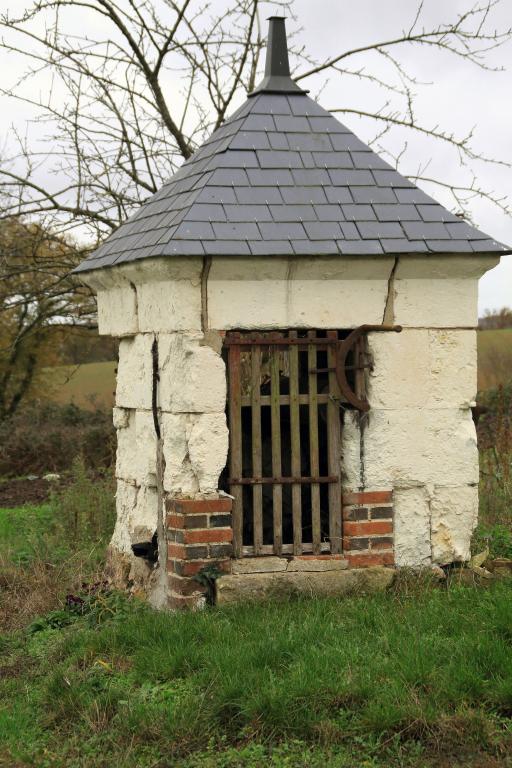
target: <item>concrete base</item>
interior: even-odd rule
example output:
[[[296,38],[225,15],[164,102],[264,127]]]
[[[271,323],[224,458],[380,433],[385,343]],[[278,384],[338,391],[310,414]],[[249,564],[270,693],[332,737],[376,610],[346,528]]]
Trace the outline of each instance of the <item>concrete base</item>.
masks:
[[[392,568],[382,567],[370,567],[362,569],[346,569],[323,571],[285,571],[277,572],[233,574],[220,577],[216,582],[217,604],[222,605],[251,600],[286,599],[292,596],[320,597],[324,596],[339,597],[348,595],[373,593],[386,590],[391,584],[396,571]]]

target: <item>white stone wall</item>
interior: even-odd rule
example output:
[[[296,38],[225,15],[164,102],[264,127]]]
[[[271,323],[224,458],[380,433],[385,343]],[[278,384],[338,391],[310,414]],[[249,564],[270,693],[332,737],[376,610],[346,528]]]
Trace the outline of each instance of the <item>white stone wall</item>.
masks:
[[[401,257],[396,260],[390,257],[214,259],[202,293],[203,262],[199,257],[149,260],[87,275],[87,281],[98,293],[100,333],[121,336],[114,420],[118,431],[118,519],[112,543],[119,551],[129,553],[132,542],[146,538],[156,529],[157,509],[156,478],[156,441],[151,407],[152,385],[151,346],[157,337],[160,363],[159,405],[165,457],[164,490],[174,495],[203,496],[214,493],[227,456],[228,436],[225,416],[226,380],[219,331],[235,328],[351,328],[363,324],[398,323],[404,328],[401,334],[371,333],[368,344],[375,364],[368,381],[371,410],[365,422],[362,442],[358,416],[346,413],[341,461],[347,489],[395,489],[395,544],[398,564],[411,566],[468,558],[470,537],[477,515],[478,456],[470,406],[476,393],[476,302],[478,277],[497,263],[496,257]],[[202,316],[208,318],[208,334],[202,332]]]

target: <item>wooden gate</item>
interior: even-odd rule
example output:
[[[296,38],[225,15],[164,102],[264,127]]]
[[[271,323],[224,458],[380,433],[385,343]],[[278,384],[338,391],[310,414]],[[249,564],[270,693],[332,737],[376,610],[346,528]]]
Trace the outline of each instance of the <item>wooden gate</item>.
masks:
[[[259,333],[228,332],[225,339],[228,359],[230,451],[228,488],[233,497],[234,552],[236,557],[270,554],[340,553],[342,549],[341,480],[340,476],[341,430],[340,391],[336,374],[336,357],[340,336],[338,331],[282,331]]]

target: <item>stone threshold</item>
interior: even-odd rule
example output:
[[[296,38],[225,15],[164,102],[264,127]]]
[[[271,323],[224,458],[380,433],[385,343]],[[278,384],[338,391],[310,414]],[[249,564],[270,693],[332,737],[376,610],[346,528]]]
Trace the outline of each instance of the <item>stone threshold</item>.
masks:
[[[216,580],[216,603],[220,605],[241,602],[274,599],[288,599],[295,596],[310,597],[338,597],[361,594],[370,594],[383,591],[391,586],[396,572],[393,567],[379,566],[349,569],[345,560],[316,561],[316,563],[330,563],[331,569],[313,570],[312,561],[301,561],[309,565],[310,570],[297,569],[298,560],[287,561],[276,557],[274,561],[284,561],[287,569],[260,571],[235,571],[235,567],[246,567],[248,561],[233,561],[232,573],[221,576]],[[253,558],[267,561],[271,558]]]

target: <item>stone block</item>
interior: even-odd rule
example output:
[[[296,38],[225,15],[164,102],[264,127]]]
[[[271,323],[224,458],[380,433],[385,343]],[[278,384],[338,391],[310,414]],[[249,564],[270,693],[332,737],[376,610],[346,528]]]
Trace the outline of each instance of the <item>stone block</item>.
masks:
[[[192,416],[187,414],[173,414],[163,413],[161,419],[162,435],[164,442],[165,469],[164,474],[164,490],[174,495],[193,496],[199,491],[199,483],[190,459],[188,442],[192,425]]]
[[[366,418],[363,439],[361,443],[357,416],[346,414],[343,433],[343,469],[345,477],[344,485],[350,487],[388,488],[421,486],[425,484],[454,486],[478,483],[478,455],[475,429],[469,407],[465,410],[455,409],[404,408],[399,410],[387,410],[373,409]]]
[[[394,577],[394,569],[379,567],[358,570],[335,570],[320,572],[296,572],[237,574],[222,576],[216,581],[217,603],[221,605],[251,600],[280,599],[287,599],[291,596],[298,595],[310,597],[327,596],[340,597],[353,594],[363,594],[383,591],[389,587]]]
[[[201,330],[201,299],[200,276],[196,276],[192,278],[154,281],[152,280],[140,282],[137,287],[139,328],[141,332],[167,332],[193,330]]]
[[[158,509],[156,489],[143,486],[139,487],[118,479],[116,497],[116,510],[117,514],[115,527],[111,541],[111,547],[121,552],[132,555],[131,544],[141,540],[145,530],[150,540],[157,527],[157,515]]]
[[[441,565],[452,562],[463,562],[470,559],[470,551],[471,535],[477,523],[478,515],[478,487],[474,486],[452,487],[435,487],[431,503],[432,525],[432,551],[433,561]]]
[[[226,329],[243,327],[248,329],[256,328],[309,327],[321,328],[352,327],[365,323],[381,323],[387,292],[387,282],[394,260],[386,257],[374,258],[336,257],[289,258],[259,258],[257,262],[231,258],[215,258],[211,269],[208,290],[208,306],[211,327]]]
[[[188,440],[188,452],[193,471],[198,481],[200,493],[207,493],[217,491],[219,477],[226,464],[228,451],[229,436],[225,413],[207,413],[194,416]]]
[[[287,570],[288,562],[285,558],[270,556],[265,557],[256,557],[233,560],[232,565],[232,573],[236,575],[243,574],[265,573],[272,572],[283,572]]]
[[[113,424],[114,428],[119,429],[123,429],[129,426],[131,409],[122,408],[118,407],[113,407]]]
[[[153,340],[153,336],[149,334],[139,334],[131,339],[122,339],[119,346],[119,357],[116,394],[116,406],[126,408],[136,408],[150,410],[152,405],[152,358],[151,351]]]
[[[412,567],[425,566],[431,564],[430,519],[430,496],[428,490],[422,487],[403,489],[395,489],[394,502],[395,521],[394,526],[394,542],[395,558],[397,566],[408,566]]]
[[[393,409],[402,408],[460,408],[472,401],[476,394],[476,332],[469,330],[426,330],[404,329],[400,334],[390,333],[373,333],[369,335],[369,345],[375,365],[369,377],[368,398],[372,408]]]
[[[289,561],[287,569],[287,572],[321,572],[345,570],[348,568],[348,560],[341,558],[331,558],[319,559],[312,557],[300,558],[302,557],[296,557]]]
[[[156,437],[152,413],[148,411],[131,411],[128,425],[118,431],[116,466],[116,478],[135,482],[138,485],[156,486]]]
[[[97,295],[98,321],[98,330],[101,335],[108,335],[117,337],[132,336],[138,332],[137,303],[137,295],[135,287],[127,281],[118,286],[98,290]]]
[[[220,355],[209,346],[201,345],[201,336],[189,334],[161,334],[159,338],[159,351],[161,371],[160,380],[159,401],[163,411],[174,413],[215,413],[224,411],[226,400],[226,372],[225,365]]]

